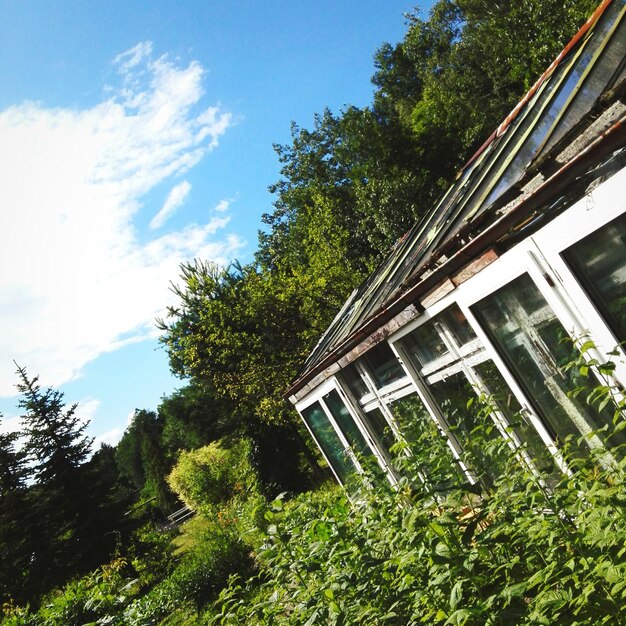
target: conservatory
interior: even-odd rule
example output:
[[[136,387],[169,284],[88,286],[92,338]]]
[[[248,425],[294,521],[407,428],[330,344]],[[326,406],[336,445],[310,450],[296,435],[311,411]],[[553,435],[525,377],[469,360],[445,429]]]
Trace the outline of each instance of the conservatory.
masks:
[[[626,0],[605,0],[521,101],[461,171],[439,203],[396,244],[379,268],[351,295],[308,358],[288,394],[339,482],[363,470],[363,459],[370,458],[393,484],[397,479],[391,447],[411,430],[434,429],[443,443],[442,447],[470,482],[476,480],[477,471],[465,461],[481,405],[467,400],[483,393],[495,399],[492,434],[523,450],[531,465],[547,474],[569,470],[562,443],[572,441],[577,455],[602,450],[608,459],[626,438],[613,427],[614,411],[586,401],[587,392],[597,385],[593,372],[582,376],[584,366],[564,368],[583,351],[585,360],[603,364],[610,359],[615,369],[604,368],[610,385],[619,391],[626,383],[626,120]]]

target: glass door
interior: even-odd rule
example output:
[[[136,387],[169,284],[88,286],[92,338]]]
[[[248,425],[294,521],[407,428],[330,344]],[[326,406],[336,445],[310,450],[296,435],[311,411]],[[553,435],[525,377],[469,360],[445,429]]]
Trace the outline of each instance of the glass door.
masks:
[[[571,365],[578,357],[577,349],[568,333],[543,295],[527,272],[471,306],[471,311],[520,385],[551,436],[561,447],[565,445],[576,455],[584,454],[582,443],[591,448],[613,447],[622,443],[623,435],[611,432],[613,411],[607,406],[601,409],[586,401],[597,384],[594,379],[583,375],[579,368]]]
[[[626,386],[626,208],[623,190],[626,185],[626,170],[615,175],[592,192],[576,205],[533,236],[537,251],[537,262],[544,267],[553,279],[555,292],[568,310],[580,335],[587,335],[596,347],[593,355],[601,361],[610,359],[615,365],[614,377],[622,386]]]
[[[614,409],[589,400],[593,390],[606,381],[597,376],[583,362],[573,365],[581,356],[578,346],[589,339],[586,358],[594,358],[601,363],[607,359],[606,353],[622,340],[626,287],[626,222],[622,214],[625,208],[620,187],[626,183],[624,175],[616,175],[542,229],[516,246],[459,288],[457,296],[462,309],[477,327],[477,332],[491,347],[494,360],[543,439],[555,444],[562,450],[564,445],[575,456],[588,456],[590,450],[596,450],[602,464],[611,464],[611,457],[604,451],[608,448],[613,456],[623,456],[619,449],[626,446],[625,436],[616,430]],[[615,377],[624,382],[624,365],[621,352],[616,359]]]

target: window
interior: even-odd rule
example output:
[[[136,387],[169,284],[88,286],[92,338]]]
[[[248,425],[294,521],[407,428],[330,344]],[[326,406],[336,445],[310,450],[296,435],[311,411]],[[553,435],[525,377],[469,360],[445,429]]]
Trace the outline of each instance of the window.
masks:
[[[394,416],[400,429],[419,459],[422,455],[422,449],[428,449],[432,454],[426,459],[418,463],[422,476],[436,491],[440,491],[465,479],[458,465],[446,440],[420,398],[416,392],[391,401],[389,407]]]
[[[613,333],[618,342],[626,342],[626,214],[623,214],[611,222],[562,252],[561,255]]]
[[[350,413],[336,390],[332,389],[328,394],[324,395],[323,400],[330,411],[341,431],[353,450],[359,454],[365,457],[373,456],[372,450],[366,441]]]
[[[377,388],[381,389],[404,378],[406,375],[401,365],[389,346],[386,342],[382,342],[371,349],[362,357],[367,366],[370,373]]]
[[[348,480],[350,476],[356,472],[356,467],[351,458],[347,455],[345,447],[336,432],[319,402],[315,403],[302,410],[301,414],[322,451],[341,482],[345,484]]]
[[[576,350],[564,328],[541,293],[528,274],[524,274],[472,306],[471,310],[524,390],[527,397],[553,437],[561,444],[569,438],[572,452],[580,456],[585,453],[577,443],[582,435],[588,446],[594,448],[602,447],[603,443],[622,444],[623,435],[608,436],[602,427],[612,425],[612,413],[606,408],[601,412],[584,401],[595,385],[593,380],[583,376],[576,368],[564,369],[566,365],[577,357]]]
[[[480,428],[487,439],[497,443],[497,437],[506,432],[511,445],[525,444],[526,450],[535,466],[543,471],[553,472],[554,466],[540,436],[517,412],[520,407],[513,400],[513,396],[458,306],[454,304],[429,321],[419,326],[400,340],[399,345],[427,386],[439,409],[440,416],[448,432],[457,442],[475,473],[480,474],[488,481],[497,473],[498,459],[485,460],[485,454],[475,444],[475,429]],[[492,396],[496,410],[489,420],[485,421],[485,413],[476,399],[481,392]]]

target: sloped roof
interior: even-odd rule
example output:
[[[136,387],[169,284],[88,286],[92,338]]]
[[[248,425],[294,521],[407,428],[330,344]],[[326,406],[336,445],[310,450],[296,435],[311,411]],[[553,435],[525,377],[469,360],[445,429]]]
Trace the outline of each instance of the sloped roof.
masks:
[[[496,221],[509,214],[529,196],[546,188],[554,173],[558,173],[593,148],[606,130],[602,125],[577,146],[571,147],[573,138],[580,136],[623,91],[626,74],[626,0],[604,0],[585,24],[515,108],[459,173],[455,181],[431,211],[398,241],[387,257],[375,271],[350,297],[306,361],[303,370],[290,389],[292,394],[330,363],[349,351],[362,336],[397,313],[415,298],[415,285],[433,286],[428,276],[447,263],[451,257],[475,240]],[[623,127],[616,126],[613,121],[611,143],[624,144]]]

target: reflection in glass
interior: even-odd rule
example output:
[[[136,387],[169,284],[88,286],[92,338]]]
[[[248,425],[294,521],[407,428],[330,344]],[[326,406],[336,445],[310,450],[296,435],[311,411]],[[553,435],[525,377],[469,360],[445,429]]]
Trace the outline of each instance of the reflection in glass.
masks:
[[[418,327],[400,341],[407,351],[414,365],[419,369],[441,358],[449,353],[448,349],[441,338],[436,328],[433,320],[432,320]]]
[[[475,339],[476,336],[460,308],[456,305],[451,305],[435,318],[435,321],[441,321],[451,333],[459,346],[465,345]]]
[[[574,453],[582,456],[582,451],[575,444],[582,434],[589,447],[600,447],[607,433],[597,431],[604,425],[612,426],[612,414],[606,407],[601,413],[584,401],[593,388],[593,381],[581,375],[577,368],[563,369],[566,365],[576,359],[578,355],[564,328],[529,276],[525,274],[474,305],[472,310],[522,387],[551,434],[561,443],[570,438]]]
[[[356,472],[356,468],[353,462],[347,455],[343,445],[320,404],[316,402],[302,411],[301,414],[311,430],[314,436],[342,483],[346,483],[349,477]]]
[[[396,443],[396,439],[380,408],[375,408],[365,413],[365,418],[372,431],[383,448],[390,458],[393,456],[391,452],[391,447]]]
[[[405,372],[390,347],[386,342],[381,342],[366,353],[363,358],[367,364],[370,372],[378,389],[397,381],[405,377]]]
[[[336,390],[333,390],[325,395],[323,399],[345,438],[349,443],[353,451],[357,453],[360,462],[379,478],[383,478],[381,468],[370,446],[359,429],[354,419]]]
[[[626,213],[586,237],[563,252],[562,256],[580,282],[599,312],[613,332],[618,342],[626,342]]]
[[[412,448],[417,459],[420,470],[436,490],[440,490],[463,481],[464,477],[457,462],[454,458],[445,438],[439,431],[418,395],[414,393],[396,400],[388,405],[402,433]]]
[[[558,479],[557,469],[553,458],[546,446],[520,405],[492,360],[488,360],[473,367],[479,377],[482,384],[493,400],[498,410],[503,414],[511,428],[530,456],[538,470],[546,476],[552,474]]]
[[[500,461],[481,446],[484,442],[494,442],[500,435],[493,421],[485,412],[479,413],[480,407],[479,402],[469,400],[477,400],[475,390],[463,372],[459,372],[428,386],[439,406],[446,421],[461,445],[468,464],[481,479],[488,483],[500,473],[498,469]]]
[[[356,452],[364,456],[368,456],[372,455],[372,451],[355,422],[353,418],[336,390],[333,390],[323,397],[325,403],[349,444]]]
[[[350,391],[358,401],[368,394],[368,389],[355,364],[351,364],[342,370],[343,377]]]

